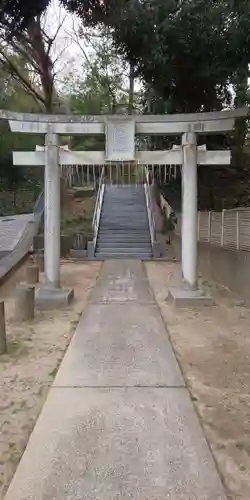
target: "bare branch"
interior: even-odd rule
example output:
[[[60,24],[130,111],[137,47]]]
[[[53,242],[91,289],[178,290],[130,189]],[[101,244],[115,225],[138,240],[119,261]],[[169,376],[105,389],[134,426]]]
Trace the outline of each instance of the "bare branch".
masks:
[[[53,66],[55,66],[58,61],[61,57],[64,52],[65,52],[66,48],[65,46],[58,55],[56,59],[53,60]],[[58,73],[54,71],[54,74]],[[58,70],[58,71],[62,71],[60,70],[62,69]],[[66,64],[68,64],[67,61]]]
[[[55,33],[52,38],[49,38],[49,40],[47,50],[47,54],[49,54],[52,46],[56,39],[61,29],[63,24],[64,24],[66,17],[66,13],[63,18],[59,24]]]
[[[49,25],[52,21],[52,17],[47,14],[47,19],[45,14],[31,18],[30,22],[22,33],[16,32],[11,40],[8,40],[8,44],[4,45],[4,40],[2,40],[2,47],[0,47],[0,61],[12,78],[19,82],[24,89],[35,98],[39,105],[43,105],[47,111],[52,111],[54,101],[59,101],[55,86],[55,79],[56,75],[55,66],[62,57],[66,47],[57,50],[53,54],[53,48],[60,31],[65,21],[67,15],[66,10],[62,9],[55,9],[56,21],[56,27],[52,25],[52,35]],[[20,56],[20,59],[15,60],[12,55]],[[59,10],[59,17],[57,14]]]
[[[0,60],[4,68],[10,73],[12,77],[22,85],[25,90],[32,94],[35,99],[43,103],[44,105],[44,100],[43,95],[39,94],[37,90],[33,88],[29,80],[25,78],[25,76],[20,72],[18,68],[5,54],[1,52],[1,48],[0,50],[0,54],[4,57]]]

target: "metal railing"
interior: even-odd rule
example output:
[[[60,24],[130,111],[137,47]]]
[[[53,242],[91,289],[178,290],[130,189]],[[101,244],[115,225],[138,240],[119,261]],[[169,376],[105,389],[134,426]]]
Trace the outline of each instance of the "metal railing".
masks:
[[[101,212],[104,194],[105,186],[105,169],[103,166],[99,180],[99,184],[96,201],[93,219],[92,223],[93,237],[93,253],[95,250],[96,244],[99,227]]]
[[[35,226],[34,231],[36,233],[39,231],[40,225],[42,221],[42,218],[44,214],[44,204],[45,198],[44,191],[42,191],[36,201],[34,208],[34,222]]]
[[[197,233],[198,241],[208,243],[233,250],[239,250],[250,251],[250,208],[236,208],[238,209],[224,210],[221,212],[198,212],[198,222]],[[181,235],[181,214],[178,217],[178,223],[175,231],[177,235]]]
[[[156,241],[156,228],[153,210],[153,204],[151,190],[150,175],[152,175],[147,166],[144,167],[145,177],[145,181],[144,185],[146,201],[148,217],[150,233],[151,240],[152,246],[153,248]]]

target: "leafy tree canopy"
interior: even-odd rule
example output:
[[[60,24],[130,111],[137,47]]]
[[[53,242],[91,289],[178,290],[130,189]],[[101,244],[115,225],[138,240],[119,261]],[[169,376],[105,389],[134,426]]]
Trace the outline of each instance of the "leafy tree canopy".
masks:
[[[105,0],[77,0],[73,2],[63,0],[65,6],[77,13],[86,24],[103,24],[110,27],[117,49],[133,64],[137,72],[157,96],[167,101],[169,111],[191,111],[220,109],[223,103],[230,103],[231,95],[227,87],[238,74],[248,70],[250,47],[250,6],[249,1],[241,0],[234,4],[229,0],[211,0],[208,5],[207,0]]]
[[[62,4],[70,11],[78,15],[85,25],[104,26],[109,27],[118,50],[134,68],[136,72],[146,83],[150,95],[155,97],[155,101],[163,100],[163,108],[167,107],[167,111],[194,111],[220,109],[225,104],[229,104],[233,94],[229,91],[229,84],[236,84],[242,88],[242,83],[247,81],[250,50],[250,0],[167,0],[61,0]],[[30,16],[44,8],[50,0],[40,0],[32,3],[25,0],[5,0],[1,3],[8,5],[5,18],[17,21],[17,25],[27,22]],[[245,89],[243,83],[243,93],[245,99]]]
[[[48,5],[50,0],[0,0],[0,26],[2,30],[5,29],[6,31],[6,36],[11,36],[14,31],[21,30],[27,26],[34,16],[41,14]]]

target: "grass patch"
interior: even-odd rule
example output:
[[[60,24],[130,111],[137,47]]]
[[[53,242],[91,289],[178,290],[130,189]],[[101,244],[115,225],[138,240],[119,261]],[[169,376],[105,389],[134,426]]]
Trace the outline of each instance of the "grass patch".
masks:
[[[58,371],[58,367],[55,367],[50,373],[49,371],[49,376],[54,379]]]
[[[86,235],[92,235],[92,222],[94,213],[95,205],[95,200],[96,202],[95,196],[84,200],[82,208],[82,212],[77,214],[72,214],[69,210],[65,210],[62,215],[61,220],[61,233],[67,236],[79,232],[83,233]]]
[[[66,236],[70,236],[70,235],[78,232],[83,233],[86,235],[91,235],[92,233],[92,216],[87,216],[81,215],[83,216],[74,216],[70,218],[69,216],[63,217],[61,221],[61,233]]]
[[[236,442],[236,447],[241,450],[244,451],[250,456],[250,443],[241,441],[237,443]]]

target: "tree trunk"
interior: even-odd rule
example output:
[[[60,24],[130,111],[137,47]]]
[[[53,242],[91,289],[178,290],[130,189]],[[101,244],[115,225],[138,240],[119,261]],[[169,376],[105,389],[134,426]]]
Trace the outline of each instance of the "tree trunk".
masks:
[[[46,112],[51,113],[53,109],[54,80],[53,75],[53,64],[47,49],[46,49],[43,37],[43,34],[41,26],[41,20],[38,15],[29,25],[27,30],[33,49],[36,62],[40,70],[40,76],[44,97],[44,105]]]

